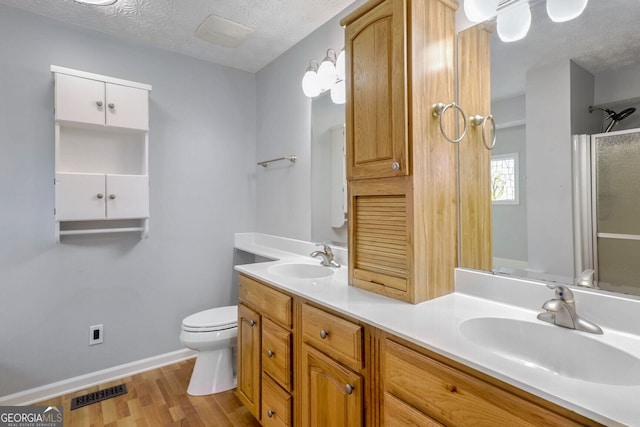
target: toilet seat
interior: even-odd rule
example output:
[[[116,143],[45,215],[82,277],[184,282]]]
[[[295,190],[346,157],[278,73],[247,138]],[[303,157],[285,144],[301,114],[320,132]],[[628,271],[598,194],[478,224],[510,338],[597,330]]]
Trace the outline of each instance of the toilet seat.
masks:
[[[196,313],[185,318],[182,323],[182,330],[188,332],[211,332],[231,329],[237,327],[237,306],[225,306],[206,310]]]

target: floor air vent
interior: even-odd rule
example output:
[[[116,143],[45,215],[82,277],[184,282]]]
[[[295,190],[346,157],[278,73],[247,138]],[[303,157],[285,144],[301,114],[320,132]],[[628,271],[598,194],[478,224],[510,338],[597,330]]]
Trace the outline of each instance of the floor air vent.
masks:
[[[120,385],[114,386],[78,397],[72,399],[71,404],[71,410],[72,410],[115,397],[126,394],[127,392],[126,384],[122,384]]]

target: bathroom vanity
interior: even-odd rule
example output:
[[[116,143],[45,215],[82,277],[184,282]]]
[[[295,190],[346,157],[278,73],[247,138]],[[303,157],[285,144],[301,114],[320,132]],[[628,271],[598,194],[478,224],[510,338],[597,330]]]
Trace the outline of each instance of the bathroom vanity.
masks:
[[[553,292],[540,283],[510,285],[519,296],[510,299],[494,281],[507,280],[484,273],[456,270],[456,293],[415,305],[402,302],[346,285],[346,268],[331,269],[328,276],[303,278],[281,272],[305,270],[276,267],[284,265],[318,267],[318,261],[304,255],[315,246],[298,243],[299,255],[267,248],[278,238],[271,238],[269,242],[236,244],[237,248],[279,260],[236,267],[240,274],[240,304],[254,313],[251,320],[242,317],[239,326],[239,369],[238,394],[263,425],[420,425],[634,425],[640,414],[634,402],[640,388],[630,374],[607,377],[605,366],[602,375],[576,361],[576,372],[553,372],[500,356],[498,349],[484,347],[485,335],[473,336],[478,330],[477,326],[497,319],[496,335],[504,334],[500,320],[504,320],[507,329],[514,325],[525,324],[553,339],[557,336],[571,347],[563,350],[571,360],[574,351],[582,351],[572,345],[574,339],[620,348],[631,354],[640,354],[640,339],[603,326],[606,334],[593,337],[536,320],[537,309]],[[578,295],[576,305],[585,307],[585,297]],[[530,334],[525,338],[535,344],[540,336]],[[257,328],[251,334],[245,340],[244,328]],[[532,298],[531,305],[521,305],[521,298]],[[252,393],[252,404],[241,396]],[[491,300],[500,293],[499,301]]]

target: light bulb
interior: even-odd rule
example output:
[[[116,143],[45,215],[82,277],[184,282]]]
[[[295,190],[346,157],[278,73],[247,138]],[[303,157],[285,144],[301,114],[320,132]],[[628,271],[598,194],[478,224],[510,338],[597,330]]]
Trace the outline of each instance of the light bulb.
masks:
[[[330,93],[332,101],[336,104],[344,104],[346,101],[346,94],[345,81],[340,79],[332,88]]]
[[[498,9],[499,0],[464,0],[464,10],[467,17],[470,21],[475,22],[482,22],[496,15],[497,7]]]
[[[318,80],[321,90],[327,90],[331,88],[335,83],[337,79],[337,75],[336,68],[333,62],[327,57],[320,65],[318,72]]]
[[[497,16],[497,31],[501,40],[505,42],[511,42],[519,40],[525,37],[531,25],[531,13],[529,7],[528,1],[524,1],[506,9]]]
[[[316,72],[312,69],[307,69],[307,70],[302,80],[302,86],[304,94],[308,97],[314,97],[319,95],[321,91],[320,86],[318,80],[318,76]]]
[[[336,66],[337,77],[340,81],[345,79],[345,53],[343,48],[337,58],[335,68]]]
[[[563,22],[571,20],[579,16],[586,8],[588,0],[547,0],[546,4],[547,12],[551,20],[555,22]]]

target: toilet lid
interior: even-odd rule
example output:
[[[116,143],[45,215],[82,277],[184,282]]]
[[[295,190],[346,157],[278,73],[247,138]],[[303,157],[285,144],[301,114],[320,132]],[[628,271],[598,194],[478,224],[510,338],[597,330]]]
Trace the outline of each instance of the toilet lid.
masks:
[[[182,326],[185,331],[199,331],[208,330],[206,331],[229,329],[237,326],[237,306],[226,306],[206,310],[196,313],[185,318],[182,323]]]

